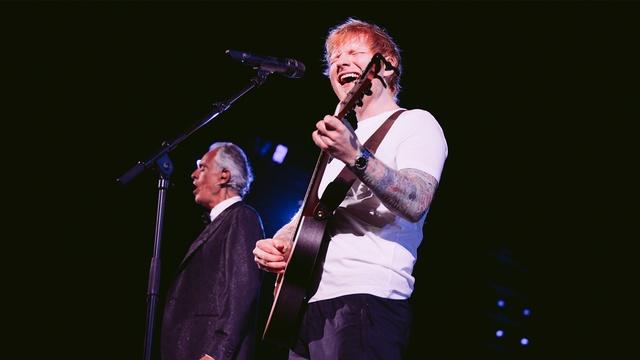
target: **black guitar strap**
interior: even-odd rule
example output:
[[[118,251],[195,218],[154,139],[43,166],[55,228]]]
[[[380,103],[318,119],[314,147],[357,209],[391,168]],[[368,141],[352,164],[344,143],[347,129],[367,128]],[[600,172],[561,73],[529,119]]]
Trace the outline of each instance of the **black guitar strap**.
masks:
[[[329,184],[325,190],[321,199],[320,199],[314,214],[322,213],[331,215],[334,211],[344,199],[348,191],[356,180],[356,176],[346,165],[336,179]],[[369,138],[364,145],[373,155],[389,130],[396,120],[405,109],[399,109],[387,118],[383,124]]]

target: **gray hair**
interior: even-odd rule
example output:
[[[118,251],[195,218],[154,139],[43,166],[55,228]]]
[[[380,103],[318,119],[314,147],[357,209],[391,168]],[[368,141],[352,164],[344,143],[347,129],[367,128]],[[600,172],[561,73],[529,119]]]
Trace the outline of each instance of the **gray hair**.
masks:
[[[246,155],[240,147],[230,142],[216,142],[209,147],[209,151],[220,149],[216,155],[215,160],[220,169],[228,169],[231,175],[228,185],[232,188],[237,191],[240,196],[243,197],[249,192],[251,184],[254,178],[250,164]]]

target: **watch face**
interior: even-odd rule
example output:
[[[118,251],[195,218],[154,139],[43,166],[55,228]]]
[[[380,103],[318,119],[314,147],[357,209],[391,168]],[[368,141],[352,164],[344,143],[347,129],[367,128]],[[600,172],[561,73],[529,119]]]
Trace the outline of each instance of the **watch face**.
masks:
[[[363,148],[360,153],[356,158],[354,163],[354,167],[358,170],[362,171],[362,170],[366,169],[368,162],[369,158],[372,154],[365,148]]]
[[[367,164],[368,160],[365,156],[359,156],[355,161],[355,167],[361,170],[365,168]]]

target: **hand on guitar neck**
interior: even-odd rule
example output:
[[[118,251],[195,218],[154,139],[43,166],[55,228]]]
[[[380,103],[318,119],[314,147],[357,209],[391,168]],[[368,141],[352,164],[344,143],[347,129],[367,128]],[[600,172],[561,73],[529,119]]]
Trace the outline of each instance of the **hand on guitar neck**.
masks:
[[[351,129],[345,125],[343,121],[334,116],[327,115],[322,120],[317,122],[316,129],[312,134],[312,138],[315,144],[322,150],[328,153],[333,157],[338,159],[348,165],[352,165],[358,154],[362,146]]]

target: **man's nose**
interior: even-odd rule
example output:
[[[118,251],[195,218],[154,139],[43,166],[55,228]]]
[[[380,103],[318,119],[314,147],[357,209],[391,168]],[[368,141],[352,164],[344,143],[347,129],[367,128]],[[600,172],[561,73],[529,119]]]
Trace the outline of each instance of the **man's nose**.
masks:
[[[338,65],[341,66],[348,66],[351,62],[351,55],[347,55],[349,54],[339,57],[341,58],[338,61]]]

